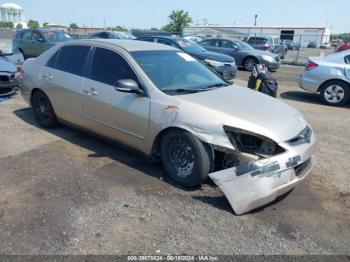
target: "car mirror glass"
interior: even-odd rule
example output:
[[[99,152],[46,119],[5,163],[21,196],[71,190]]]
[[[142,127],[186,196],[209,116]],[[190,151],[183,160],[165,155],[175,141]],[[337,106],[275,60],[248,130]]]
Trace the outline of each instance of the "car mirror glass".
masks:
[[[139,86],[135,80],[129,79],[118,80],[115,89],[120,92],[127,93],[136,93],[134,94],[142,95],[144,92]]]

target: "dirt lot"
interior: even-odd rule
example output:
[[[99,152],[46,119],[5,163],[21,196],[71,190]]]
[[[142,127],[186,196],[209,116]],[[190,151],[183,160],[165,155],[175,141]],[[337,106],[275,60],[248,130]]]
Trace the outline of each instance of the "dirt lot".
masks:
[[[236,216],[222,193],[211,182],[197,190],[188,191],[178,187],[168,180],[159,164],[150,163],[134,154],[65,126],[49,131],[40,129],[35,123],[32,113],[20,96],[0,104],[0,254],[212,254],[350,254],[350,135],[349,108],[334,108],[322,105],[317,96],[301,91],[295,81],[303,68],[283,66],[276,75],[279,79],[281,99],[302,111],[314,128],[318,138],[316,166],[306,181],[286,197],[244,216]],[[249,73],[240,71],[237,83],[245,85]]]

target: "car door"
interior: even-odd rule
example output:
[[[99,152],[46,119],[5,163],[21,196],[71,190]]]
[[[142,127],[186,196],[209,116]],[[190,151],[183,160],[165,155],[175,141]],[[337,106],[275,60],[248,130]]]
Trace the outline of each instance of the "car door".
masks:
[[[32,33],[32,50],[33,56],[37,57],[38,56],[47,50],[47,44],[45,39],[41,32],[37,30],[34,30]]]
[[[211,39],[209,40],[205,40],[202,42],[202,46],[209,51],[218,52],[222,51],[221,50],[220,45],[220,40],[216,39]]]
[[[22,38],[19,43],[20,46],[23,52],[26,57],[32,57],[33,55],[33,51],[32,53],[33,47],[32,30],[27,30],[25,31],[24,32]]]
[[[81,126],[83,125],[82,108],[83,84],[85,80],[84,75],[84,66],[91,47],[82,45],[73,45],[69,46],[64,46],[53,55],[42,69],[40,75],[41,88],[47,93],[53,105],[56,115],[60,118],[76,125]]]
[[[234,57],[234,55],[237,49],[235,49],[233,44],[232,41],[226,40],[221,40],[220,46],[221,48],[221,53],[226,54],[232,57]]]
[[[125,58],[119,53],[110,49],[100,47],[96,47],[92,59],[89,77],[84,83],[83,90],[85,92],[83,102],[83,114],[85,118],[85,127],[94,132],[102,135],[122,142],[136,148],[140,144],[140,140],[144,139],[147,136],[148,130],[150,110],[150,99],[147,95],[143,96],[131,93],[125,93],[116,90],[118,80],[131,79],[139,83],[139,80]]]

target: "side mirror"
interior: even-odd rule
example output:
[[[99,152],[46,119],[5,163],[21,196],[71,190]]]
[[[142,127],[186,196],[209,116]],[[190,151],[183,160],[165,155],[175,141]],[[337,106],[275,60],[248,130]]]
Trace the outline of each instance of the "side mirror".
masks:
[[[139,95],[143,95],[144,93],[144,92],[134,80],[130,79],[128,79],[118,80],[116,88],[114,89],[120,92],[129,93],[133,93]]]
[[[46,41],[44,38],[39,38],[35,40],[38,42],[42,42],[42,43]]]

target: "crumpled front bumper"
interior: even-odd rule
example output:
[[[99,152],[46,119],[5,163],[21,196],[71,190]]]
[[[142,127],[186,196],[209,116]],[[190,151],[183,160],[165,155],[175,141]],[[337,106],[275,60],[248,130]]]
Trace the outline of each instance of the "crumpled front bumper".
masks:
[[[294,188],[304,180],[310,172],[314,163],[314,158],[313,153],[315,145],[315,137],[313,136],[310,142],[296,146],[291,146],[286,143],[280,144],[288,151],[270,158],[251,162],[215,173],[209,174],[210,177],[214,182],[223,192],[237,215],[240,215],[271,202],[280,196]]]

